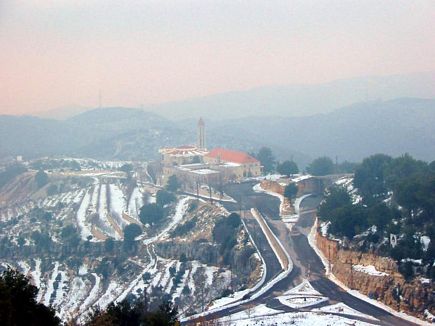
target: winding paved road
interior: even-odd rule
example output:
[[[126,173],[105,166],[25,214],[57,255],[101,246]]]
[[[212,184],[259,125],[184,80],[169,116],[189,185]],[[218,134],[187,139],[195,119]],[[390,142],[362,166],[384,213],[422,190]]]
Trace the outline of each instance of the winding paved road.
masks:
[[[222,203],[230,211],[246,211],[252,208],[257,208],[266,218],[269,225],[285,247],[293,261],[294,267],[289,276],[278,283],[268,291],[250,303],[259,304],[264,303],[273,308],[288,311],[307,311],[303,309],[293,309],[283,305],[274,298],[286,291],[301,283],[303,279],[308,279],[313,287],[323,295],[329,298],[328,304],[342,302],[354,309],[378,319],[380,325],[402,326],[415,324],[397,317],[378,307],[357,298],[343,290],[325,276],[325,269],[320,259],[308,243],[307,236],[315,220],[316,209],[320,202],[321,197],[307,197],[301,204],[300,218],[291,232],[279,218],[279,200],[275,197],[262,193],[257,193],[252,190],[254,183],[249,182],[238,184],[226,185],[225,192],[235,199],[238,203]],[[242,214],[257,244],[266,255],[265,259],[267,266],[271,268],[275,274],[279,272],[279,265],[276,258],[270,257],[271,248],[267,242],[262,239],[261,232],[249,216]],[[209,315],[206,319],[216,319],[248,308],[241,305]],[[367,321],[363,318],[351,318]]]

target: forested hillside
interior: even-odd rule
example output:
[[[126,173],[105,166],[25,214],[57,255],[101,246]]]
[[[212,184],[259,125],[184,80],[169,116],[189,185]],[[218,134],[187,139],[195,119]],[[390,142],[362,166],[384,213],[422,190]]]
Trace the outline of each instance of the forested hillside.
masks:
[[[400,270],[405,277],[412,277],[416,272],[435,279],[435,270],[433,266],[435,259],[435,160],[429,164],[415,159],[409,155],[402,156],[395,158],[382,154],[377,154],[364,159],[361,165],[357,168],[353,179],[341,179],[336,186],[329,189],[326,198],[319,208],[319,217],[323,222],[322,231],[340,240],[346,246],[366,252],[373,252],[382,256],[390,256],[398,262]]]
[[[46,155],[66,155],[85,156],[94,158],[119,159],[149,159],[156,155],[158,147],[166,145],[181,144],[186,141],[186,134],[171,122],[157,115],[139,110],[122,108],[110,108],[90,111],[64,121],[50,120],[31,117],[0,116],[0,136],[2,140],[0,144],[0,156],[21,155],[28,157],[38,157]],[[194,135],[190,138],[194,139]]]
[[[224,147],[253,152],[264,146],[270,147],[280,160],[293,158],[301,167],[305,166],[315,157],[326,155],[331,157],[354,162],[361,161],[364,157],[380,152],[395,156],[408,152],[416,158],[431,161],[435,159],[435,100],[409,98],[383,102],[379,101],[352,105],[327,114],[320,114],[307,117],[246,117],[242,119],[235,119],[213,120],[207,116],[203,116],[206,122],[207,148]],[[0,116],[0,156],[23,155],[29,157],[48,155],[68,155],[85,156],[98,159],[150,159],[156,157],[158,148],[165,146],[171,146],[196,143],[197,118],[177,121],[164,118],[156,114],[133,109],[117,108],[91,110],[64,121],[49,120],[30,117]]]

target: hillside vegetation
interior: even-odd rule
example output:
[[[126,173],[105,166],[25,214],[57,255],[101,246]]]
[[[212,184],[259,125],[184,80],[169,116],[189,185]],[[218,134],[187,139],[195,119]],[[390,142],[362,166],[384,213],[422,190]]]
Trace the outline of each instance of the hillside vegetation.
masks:
[[[319,208],[319,216],[324,225],[322,229],[331,235],[343,240],[344,245],[364,251],[374,252],[383,256],[390,256],[398,262],[400,271],[407,277],[411,277],[415,274],[422,274],[435,279],[435,269],[433,265],[435,261],[435,161],[429,164],[415,159],[408,155],[395,158],[382,154],[377,154],[364,159],[361,165],[356,169],[353,184],[344,180],[334,187],[330,188],[324,201]],[[397,245],[390,243],[390,236],[397,237]]]
[[[339,161],[361,161],[364,157],[380,152],[395,156],[408,152],[416,158],[430,161],[435,159],[435,99],[404,98],[387,101],[378,101],[356,104],[325,114],[300,117],[279,116],[232,118],[232,115],[223,115],[224,120],[214,120],[205,114],[208,148],[224,147],[254,152],[263,146],[269,147],[278,155],[277,159],[282,160],[293,158],[300,167],[304,167],[315,157],[326,155],[334,158],[338,156]],[[155,114],[139,110],[119,108],[93,110],[63,121],[59,121],[27,117],[0,116],[0,155],[4,157],[19,155],[29,156],[58,155],[69,155],[90,157],[100,159],[120,159],[124,160],[149,159],[157,157],[159,147],[196,143],[196,123],[199,115],[189,120],[172,121]]]

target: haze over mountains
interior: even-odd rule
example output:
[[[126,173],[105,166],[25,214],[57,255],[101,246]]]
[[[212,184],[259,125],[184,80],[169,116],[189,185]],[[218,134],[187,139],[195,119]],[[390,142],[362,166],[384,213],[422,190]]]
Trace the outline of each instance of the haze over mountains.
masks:
[[[260,146],[270,146],[280,159],[294,158],[302,167],[318,155],[338,156],[339,161],[346,160],[357,161],[373,153],[382,152],[393,155],[398,155],[408,152],[418,158],[429,160],[435,159],[435,104],[430,98],[435,98],[435,72],[422,73],[377,77],[363,77],[313,85],[270,86],[244,91],[230,92],[177,102],[166,103],[147,107],[143,110],[122,108],[90,109],[83,107],[69,107],[43,113],[43,118],[2,116],[0,121],[2,140],[0,154],[4,156],[21,154],[27,156],[52,155],[82,155],[106,159],[149,159],[157,156],[157,149],[162,146],[194,143],[196,138],[196,120],[201,116],[206,119],[208,147],[223,146],[255,152]]]
[[[245,91],[231,92],[178,102],[169,103],[146,108],[168,118],[175,119],[180,119],[202,115],[206,116],[210,119],[224,119],[243,118],[249,116],[268,116],[272,115],[287,116],[305,116],[330,112],[338,108],[356,103],[377,100],[388,100],[401,97],[435,98],[435,72],[404,75],[362,77],[350,79],[337,80],[322,84],[300,85],[267,86]]]
[[[329,113],[300,117],[249,117],[237,119],[211,119],[206,116],[207,144],[210,148],[218,146],[254,151],[263,146],[270,146],[281,160],[293,157],[302,167],[312,159],[321,155],[338,156],[339,160],[358,161],[371,154],[381,152],[396,156],[407,152],[419,159],[430,161],[435,160],[435,99],[402,98],[388,101],[375,101],[347,106]],[[54,155],[73,155],[107,159],[150,159],[157,156],[157,149],[162,146],[194,143],[196,139],[196,117],[177,121],[167,119],[156,114],[135,109],[118,108],[92,110],[62,121],[32,117],[0,116],[0,153],[1,157],[19,155],[29,156]]]
[[[435,72],[418,73],[398,75],[361,77],[350,79],[337,80],[321,84],[266,86],[244,91],[234,91],[180,101],[146,106],[145,110],[157,113],[169,119],[183,119],[203,116],[209,119],[228,119],[243,118],[249,116],[304,116],[330,112],[338,108],[361,102],[380,100],[387,100],[404,97],[435,98]],[[70,106],[37,114],[46,118],[65,119],[91,109],[81,106]]]

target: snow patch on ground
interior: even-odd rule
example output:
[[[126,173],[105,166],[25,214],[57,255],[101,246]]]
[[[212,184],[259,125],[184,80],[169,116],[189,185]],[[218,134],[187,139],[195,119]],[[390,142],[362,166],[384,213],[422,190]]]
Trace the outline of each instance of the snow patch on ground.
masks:
[[[139,212],[144,203],[143,202],[143,195],[138,187],[135,187],[130,197],[129,203],[128,206],[128,212],[130,216],[136,219],[138,219]]]
[[[90,194],[87,190],[82,200],[79,208],[77,212],[77,223],[79,227],[82,240],[86,241],[88,237],[88,236],[92,236],[88,223],[86,221],[87,210],[90,203]]]
[[[322,236],[325,237],[328,235],[328,230],[331,223],[330,221],[326,222],[322,222],[320,225],[320,231]]]
[[[159,234],[151,238],[145,240],[142,242],[146,245],[150,244],[158,240],[163,239],[169,236],[169,232],[177,225],[180,223],[188,208],[188,201],[193,198],[191,197],[183,197],[177,204],[175,212],[168,226]]]
[[[210,286],[212,286],[215,273],[219,272],[218,271],[218,268],[214,266],[206,266],[205,268],[206,284]]]
[[[189,279],[187,283],[188,286],[191,291],[191,294],[194,294],[196,291],[196,285],[193,277],[194,277],[195,274],[197,270],[201,265],[198,261],[192,261],[191,264],[191,270]]]
[[[431,282],[431,280],[430,279],[421,277],[420,280],[421,283],[424,284],[430,284]]]
[[[109,236],[114,238],[119,241],[120,237],[116,231],[113,228],[108,219],[107,195],[107,186],[106,184],[102,184],[100,188],[98,206],[98,211],[99,219],[101,223],[101,227],[102,231],[106,233]]]
[[[324,302],[328,300],[328,298],[323,296],[317,291],[311,285],[308,280],[304,280],[302,283],[291,289],[277,299],[281,302],[281,304],[285,305],[294,309],[303,308],[318,304]]]
[[[303,282],[291,289],[284,293],[284,295],[307,295],[320,296],[321,294],[316,290],[315,290],[309,282],[308,280],[303,280]]]
[[[423,251],[427,251],[429,247],[430,241],[431,241],[429,237],[427,236],[421,236],[420,241],[423,247]]]
[[[353,186],[353,177],[345,177],[341,178],[334,183],[337,185],[342,186],[345,188],[352,198],[353,204],[357,204],[361,202],[362,201],[362,197],[358,194],[358,190]]]
[[[379,320],[369,315],[364,314],[360,312],[349,307],[343,303],[342,304],[341,302],[336,304],[323,307],[315,309],[312,310],[315,311],[330,313],[336,313],[348,315],[377,321]]]
[[[86,275],[88,272],[88,267],[85,263],[81,265],[78,272],[78,275]]]
[[[360,265],[353,265],[352,267],[354,271],[365,273],[374,276],[387,276],[390,274],[376,270],[375,266],[371,265],[366,266]]]
[[[52,295],[54,291],[54,284],[58,275],[59,262],[55,262],[54,270],[53,271],[51,275],[51,277],[48,283],[48,287],[45,293],[43,303],[47,306],[48,306],[52,303],[50,301]]]
[[[31,269],[31,267],[24,261],[20,261],[19,260],[18,265],[21,269],[23,274],[24,274],[26,277]]]
[[[285,305],[291,308],[296,309],[304,308],[315,305],[329,300],[325,297],[307,296],[284,296],[278,298],[281,304]]]
[[[119,284],[114,280],[113,280],[111,281],[110,281],[109,285],[105,292],[98,300],[95,305],[96,306],[100,307],[101,309],[105,309],[109,304],[115,300],[115,298],[119,296],[122,290]]]
[[[54,307],[60,308],[60,315],[62,319],[67,311],[64,310],[64,306],[61,306],[65,299],[66,299],[69,288],[69,282],[68,284],[69,279],[66,272],[64,271],[59,271],[60,279],[57,284],[57,288],[55,292],[53,304]]]
[[[40,289],[41,285],[41,260],[39,259],[34,259],[35,263],[35,267],[34,271],[31,272],[31,276],[35,286],[39,289]],[[39,291],[38,294],[38,298],[41,294],[42,297],[42,291]],[[38,301],[37,299],[38,303],[40,301],[40,297]]]
[[[92,273],[95,279],[95,282],[93,287],[88,296],[81,306],[80,309],[81,312],[84,312],[98,300],[98,295],[100,291],[100,285],[101,279],[96,273]]]
[[[63,315],[68,318],[74,318],[74,311],[76,311],[79,306],[80,302],[82,302],[86,297],[88,293],[87,287],[84,281],[79,277],[75,277],[71,283],[71,289],[68,294],[68,302],[62,307]]]
[[[253,308],[227,316],[218,320],[220,322],[225,325],[237,326],[266,325],[293,325],[304,326],[323,325],[346,326],[350,325],[361,326],[371,325],[371,324],[359,321],[354,321],[350,319],[335,315],[322,313],[304,312],[296,312],[284,313],[281,311],[269,308],[264,305],[260,305]]]
[[[122,217],[122,213],[126,211],[126,200],[124,195],[122,191],[118,186],[114,184],[110,184],[109,186],[110,194],[110,212],[111,216],[115,219],[117,223],[121,228],[122,230],[127,224],[127,223]]]

